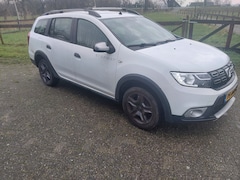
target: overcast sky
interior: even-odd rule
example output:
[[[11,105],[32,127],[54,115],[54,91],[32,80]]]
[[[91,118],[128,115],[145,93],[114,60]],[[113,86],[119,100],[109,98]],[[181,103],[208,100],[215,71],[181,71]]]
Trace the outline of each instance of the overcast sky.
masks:
[[[240,0],[231,0],[232,2],[232,4],[240,4]]]
[[[181,1],[184,2],[182,5],[183,6],[189,5],[191,2],[202,2],[205,0],[175,0],[180,3]],[[230,0],[231,4],[234,5],[240,4],[240,0]],[[153,0],[151,1],[159,2],[162,0]],[[136,1],[140,1],[138,0],[131,0],[132,2]],[[216,0],[207,0],[210,1],[214,2]],[[225,0],[221,0],[223,1]]]
[[[204,0],[185,0],[185,2],[184,5],[190,4],[191,2],[196,2],[198,1],[201,2],[202,1],[203,2]],[[230,1],[232,5],[240,4],[240,0],[230,0]],[[214,2],[214,0],[212,0]],[[178,1],[178,0],[175,1]],[[179,1],[180,1],[180,0]],[[184,1],[184,0],[183,0]],[[223,1],[224,1],[224,0]]]

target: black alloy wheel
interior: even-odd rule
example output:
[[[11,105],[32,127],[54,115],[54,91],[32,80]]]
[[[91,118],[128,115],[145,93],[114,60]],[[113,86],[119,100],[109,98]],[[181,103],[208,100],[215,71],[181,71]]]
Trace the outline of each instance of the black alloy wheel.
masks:
[[[125,93],[123,97],[122,105],[124,111],[128,117],[130,122],[141,129],[150,130],[158,126],[159,122],[160,122],[159,107],[155,97],[146,90],[140,87],[130,87]]]
[[[39,63],[38,65],[40,76],[44,84],[48,86],[55,86],[58,82],[58,78],[55,77],[53,73],[53,71],[50,66],[48,62],[46,60],[42,59]]]

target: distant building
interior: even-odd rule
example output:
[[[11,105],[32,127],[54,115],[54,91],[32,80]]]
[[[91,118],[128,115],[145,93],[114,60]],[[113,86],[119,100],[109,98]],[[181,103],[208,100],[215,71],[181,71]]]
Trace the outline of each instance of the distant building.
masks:
[[[180,4],[176,2],[176,0],[167,0],[168,7],[182,7],[179,5]]]
[[[191,7],[203,7],[204,6],[204,2],[193,2],[188,6]],[[214,6],[214,3],[212,2],[206,2],[206,6]]]

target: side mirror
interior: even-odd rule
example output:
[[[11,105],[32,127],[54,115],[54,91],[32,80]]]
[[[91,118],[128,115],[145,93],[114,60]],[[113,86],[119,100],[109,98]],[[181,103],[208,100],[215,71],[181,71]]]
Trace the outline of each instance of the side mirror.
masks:
[[[94,50],[93,48],[94,52],[105,52],[109,54],[111,54],[115,52],[115,50],[113,46],[107,46],[106,42],[98,42],[100,43],[96,43],[94,46]]]

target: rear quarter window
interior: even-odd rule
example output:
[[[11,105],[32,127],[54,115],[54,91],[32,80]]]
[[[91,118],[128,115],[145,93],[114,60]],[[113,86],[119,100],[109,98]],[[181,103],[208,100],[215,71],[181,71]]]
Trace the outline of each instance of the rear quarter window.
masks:
[[[36,33],[44,35],[45,34],[48,21],[48,19],[41,19],[43,20],[39,20],[36,25],[34,31]]]

